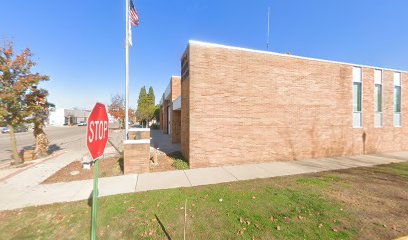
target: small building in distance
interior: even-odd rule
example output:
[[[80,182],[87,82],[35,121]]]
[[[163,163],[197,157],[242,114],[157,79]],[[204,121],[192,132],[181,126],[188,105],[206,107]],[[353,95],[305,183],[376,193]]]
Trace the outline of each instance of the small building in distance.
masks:
[[[83,121],[87,121],[88,118],[91,112],[90,110],[72,109],[56,108],[52,110],[50,109],[49,121],[49,125],[59,126],[70,125],[75,125]]]

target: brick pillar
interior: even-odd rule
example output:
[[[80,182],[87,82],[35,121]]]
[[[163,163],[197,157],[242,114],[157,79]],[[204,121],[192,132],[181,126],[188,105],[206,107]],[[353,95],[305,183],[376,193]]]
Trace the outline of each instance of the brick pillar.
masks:
[[[129,140],[131,140],[150,139],[150,128],[131,128],[128,130]]]
[[[171,124],[172,127],[171,134],[172,143],[180,143],[181,139],[181,111],[179,110],[175,110],[177,111],[172,111],[172,115]]]
[[[150,154],[150,128],[130,128],[129,131],[129,139],[124,142],[124,174],[139,173],[144,173],[149,172]]]

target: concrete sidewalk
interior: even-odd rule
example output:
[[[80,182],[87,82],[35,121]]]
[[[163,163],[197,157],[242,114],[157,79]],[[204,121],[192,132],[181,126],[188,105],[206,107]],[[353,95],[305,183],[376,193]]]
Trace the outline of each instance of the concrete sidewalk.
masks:
[[[332,158],[316,159],[296,161],[276,162],[220,167],[195,169],[141,174],[136,174],[114,177],[100,178],[99,183],[100,196],[105,196],[119,194],[153,190],[195,186],[260,178],[265,178],[342,169],[358,167],[362,167],[401,162],[408,161],[408,152],[397,152],[393,153]],[[92,191],[92,180],[77,181],[65,183],[45,184],[39,184],[44,180],[58,167],[62,167],[64,158],[68,159],[67,154],[65,157],[58,160],[58,163],[53,162],[41,164],[20,174],[14,176],[7,181],[0,184],[0,210],[8,210],[31,206],[88,199]],[[70,153],[69,159],[74,159]]]

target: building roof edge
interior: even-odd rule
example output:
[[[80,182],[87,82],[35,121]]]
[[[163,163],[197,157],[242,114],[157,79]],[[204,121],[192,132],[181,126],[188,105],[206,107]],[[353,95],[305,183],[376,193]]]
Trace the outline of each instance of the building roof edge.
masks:
[[[246,48],[231,46],[219,44],[200,41],[194,40],[189,40],[189,44],[193,44],[211,47],[215,47],[228,49],[237,50],[256,53],[268,54],[278,56],[288,57],[306,60],[316,61],[330,63],[346,65],[358,67],[372,68],[375,69],[385,70],[404,73],[408,73],[408,71],[406,70],[401,70],[389,68],[374,66],[358,64],[336,61],[322,59],[306,57],[301,56],[284,54],[275,52],[260,50]]]

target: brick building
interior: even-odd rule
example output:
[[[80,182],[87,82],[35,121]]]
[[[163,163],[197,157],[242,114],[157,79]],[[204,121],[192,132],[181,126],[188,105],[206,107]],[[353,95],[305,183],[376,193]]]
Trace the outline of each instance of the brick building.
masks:
[[[161,108],[160,115],[160,127],[164,133],[171,135],[172,143],[180,143],[181,135],[181,80],[180,76],[172,76],[168,85],[160,101]]]
[[[199,42],[190,41],[181,59],[181,79],[172,77],[168,88],[162,98],[161,127],[165,133],[171,132],[174,142],[181,142],[182,153],[189,160],[191,168],[274,161],[352,155],[391,151],[408,150],[408,101],[406,97],[408,73],[404,71],[308,58]]]

